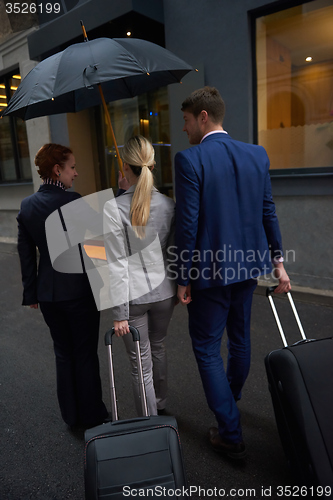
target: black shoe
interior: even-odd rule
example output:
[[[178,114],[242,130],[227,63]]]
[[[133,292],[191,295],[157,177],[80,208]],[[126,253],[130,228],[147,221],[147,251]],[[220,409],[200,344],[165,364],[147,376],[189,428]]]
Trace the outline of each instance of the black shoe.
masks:
[[[239,459],[244,459],[247,454],[244,443],[243,442],[235,443],[229,443],[224,441],[221,437],[217,428],[213,427],[208,430],[208,437],[211,445],[213,449],[217,452],[225,455],[230,458],[238,460]]]
[[[79,424],[69,425],[67,423],[67,427],[69,431],[72,435],[77,436],[83,437],[84,433],[86,429],[83,425]]]
[[[99,426],[101,425],[112,421],[112,418],[111,413],[108,412],[106,416],[95,421],[89,423],[85,423],[81,424],[85,429],[88,429]]]
[[[168,414],[166,413],[166,409],[164,408],[162,409],[157,409],[157,413],[160,417],[161,416]]]

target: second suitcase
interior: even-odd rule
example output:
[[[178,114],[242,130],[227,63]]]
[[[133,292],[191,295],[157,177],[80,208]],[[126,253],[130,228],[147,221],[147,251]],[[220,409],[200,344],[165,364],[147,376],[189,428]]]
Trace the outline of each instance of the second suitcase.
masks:
[[[306,339],[290,294],[288,296],[301,330],[303,340],[288,347],[271,294],[275,288],[271,288],[267,291],[285,348],[270,352],[265,359],[265,364],[279,435],[292,473],[298,486],[333,486],[333,393],[332,389],[333,371],[333,338],[329,338],[315,341]]]
[[[176,419],[170,416],[148,416],[143,380],[139,342],[139,333],[135,328],[129,327],[136,345],[137,358],[143,410],[146,416],[122,421],[118,420],[112,361],[112,331],[107,332],[105,339],[109,352],[110,386],[113,421],[87,430],[85,434],[85,490],[86,500],[113,500],[122,499],[127,496],[140,496],[149,494],[149,498],[160,498],[166,490],[177,491],[177,497],[182,498],[182,489],[186,487],[186,480]]]

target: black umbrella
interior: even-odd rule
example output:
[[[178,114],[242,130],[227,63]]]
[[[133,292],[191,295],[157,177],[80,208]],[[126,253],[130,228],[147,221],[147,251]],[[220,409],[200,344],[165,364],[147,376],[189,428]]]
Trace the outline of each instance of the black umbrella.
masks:
[[[41,116],[69,112],[76,112],[101,103],[98,85],[100,83],[107,102],[135,96],[158,87],[178,82],[193,68],[166,49],[150,42],[139,39],[123,38],[117,39],[99,38],[94,40],[72,45],[60,52],[42,61],[24,78],[11,99],[7,108],[2,114],[7,115],[13,114],[25,120]]]
[[[141,39],[121,38],[114,39],[98,38],[88,42],[85,31],[82,25],[85,38],[85,42],[74,44],[64,50],[42,61],[24,78],[12,97],[2,115],[14,115],[26,120],[41,116],[78,111],[103,103],[108,118],[116,148],[118,159],[120,161],[118,150],[105,102],[136,96],[156,88],[181,81],[182,77],[192,70],[191,66],[166,49],[153,43]]]
[[[80,111],[95,105],[103,104],[116,148],[119,165],[122,171],[121,162],[106,103],[112,101],[136,96],[162,86],[178,82],[193,68],[188,64],[168,50],[148,41],[132,38],[98,38],[88,41],[84,27],[82,25],[85,41],[71,45],[66,49],[43,60],[24,78],[1,115],[14,115],[26,120],[41,116]]]

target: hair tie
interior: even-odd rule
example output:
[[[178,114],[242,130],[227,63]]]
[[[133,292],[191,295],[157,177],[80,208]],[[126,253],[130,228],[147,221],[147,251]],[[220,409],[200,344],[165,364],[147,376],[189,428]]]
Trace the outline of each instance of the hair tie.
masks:
[[[145,163],[146,164],[142,164],[142,168],[147,167],[149,166]]]

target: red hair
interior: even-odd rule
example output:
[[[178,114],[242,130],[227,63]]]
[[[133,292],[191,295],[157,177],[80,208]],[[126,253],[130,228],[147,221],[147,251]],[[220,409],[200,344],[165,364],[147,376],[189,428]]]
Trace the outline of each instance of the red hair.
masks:
[[[35,165],[38,167],[37,170],[38,173],[42,179],[49,178],[53,178],[54,175],[53,170],[54,165],[58,164],[61,168],[67,160],[70,154],[73,154],[71,149],[67,147],[58,144],[50,143],[51,144],[46,144],[40,148],[35,157]]]

